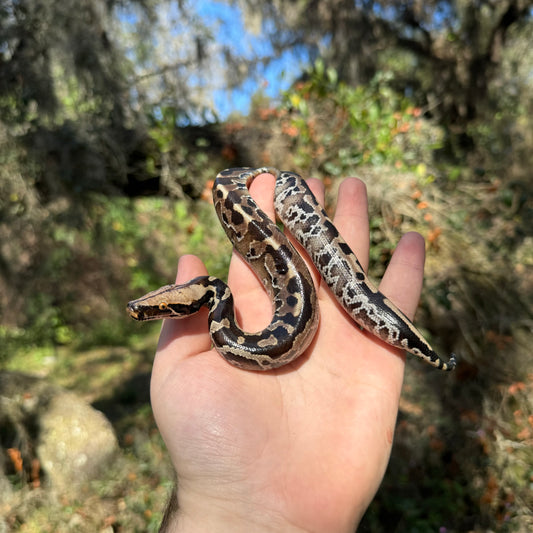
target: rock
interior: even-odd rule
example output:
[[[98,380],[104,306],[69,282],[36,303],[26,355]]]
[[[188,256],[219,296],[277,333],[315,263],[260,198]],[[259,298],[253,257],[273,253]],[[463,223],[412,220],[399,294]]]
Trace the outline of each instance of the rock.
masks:
[[[40,419],[40,434],[37,449],[37,455],[51,485],[61,491],[77,487],[86,482],[97,477],[101,470],[110,463],[118,449],[118,443],[110,423],[101,412],[97,411],[73,393],[67,392],[60,392],[51,399]]]
[[[118,451],[118,443],[112,427],[104,415],[75,394],[50,384],[44,379],[17,372],[1,371],[0,376],[0,447],[0,481],[5,482],[8,478],[5,474],[23,478],[26,482],[40,483],[41,477],[50,488],[71,493],[80,488],[82,484],[96,477],[108,465]],[[39,466],[45,475],[39,472]],[[8,491],[3,491],[5,497]]]

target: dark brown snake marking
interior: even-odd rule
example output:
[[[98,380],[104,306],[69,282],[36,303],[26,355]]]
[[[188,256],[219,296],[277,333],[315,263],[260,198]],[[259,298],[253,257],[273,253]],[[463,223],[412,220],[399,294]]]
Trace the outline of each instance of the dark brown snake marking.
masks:
[[[316,293],[311,276],[303,260],[284,234],[268,216],[260,210],[248,191],[249,184],[260,173],[270,173],[276,177],[274,206],[278,217],[307,251],[316,267],[340,304],[357,324],[387,343],[418,356],[437,368],[449,371],[456,366],[455,354],[446,362],[439,357],[409,319],[371,283],[353,252],[341,236],[304,181],[297,174],[270,168],[232,168],[219,173],[212,188],[216,212],[227,235],[236,250],[251,266],[273,300],[274,313],[272,321],[264,330],[254,333],[243,332],[236,322],[232,295],[228,286],[216,277],[202,276],[181,285],[168,285],[128,303],[128,313],[137,320],[149,320],[165,318],[181,318],[197,312],[203,305],[209,308],[209,328],[212,341],[218,352],[233,365],[249,370],[266,370],[279,367],[296,359],[309,345],[315,333],[319,318]]]

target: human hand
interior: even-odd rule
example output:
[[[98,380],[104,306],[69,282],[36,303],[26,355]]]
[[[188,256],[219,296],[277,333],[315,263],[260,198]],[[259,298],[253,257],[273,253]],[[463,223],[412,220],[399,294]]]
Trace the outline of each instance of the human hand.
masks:
[[[314,342],[300,358],[281,369],[265,372],[244,371],[229,365],[211,346],[205,310],[184,320],[165,320],[154,364],[151,385],[152,404],[155,417],[177,473],[179,510],[172,516],[167,531],[282,531],[353,532],[378,488],[389,460],[403,376],[404,355],[362,330],[344,313],[309,263],[317,283],[321,320]],[[423,238],[411,232],[402,238],[380,285],[380,289],[410,317],[414,315],[422,285],[424,254]],[[362,181],[347,178],[340,186],[335,224],[366,269],[368,264],[369,238],[366,191]],[[258,280],[240,256],[232,257],[228,280],[233,293],[240,325],[247,331],[261,330],[271,319],[272,303]],[[262,209],[272,218],[273,175],[265,174],[255,178],[250,191]],[[180,258],[177,284],[207,273],[203,264],[194,255]],[[307,180],[320,202],[324,191],[319,180]]]

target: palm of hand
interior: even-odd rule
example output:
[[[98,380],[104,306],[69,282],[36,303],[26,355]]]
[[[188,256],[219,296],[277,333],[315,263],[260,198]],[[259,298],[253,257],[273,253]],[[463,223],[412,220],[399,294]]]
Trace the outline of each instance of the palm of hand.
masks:
[[[294,363],[272,372],[250,372],[233,368],[211,348],[205,312],[181,321],[165,321],[153,370],[151,390],[154,413],[178,475],[180,509],[182,513],[221,523],[221,517],[255,525],[254,529],[319,531],[353,531],[378,487],[389,459],[403,373],[403,359],[398,352],[360,330],[338,306],[324,286],[319,287],[321,322],[311,347]],[[419,236],[411,233],[403,238],[380,287],[409,315],[414,314],[422,282],[423,242]],[[259,282],[240,258],[233,257],[228,282],[232,288],[242,327],[249,332],[261,329],[271,318],[271,303]],[[346,180],[341,187],[335,220],[337,226],[365,266],[368,258],[368,224],[364,186],[357,180]],[[260,176],[253,183],[252,193],[263,209],[272,217],[272,177]],[[179,265],[178,284],[205,273],[204,265],[195,256],[184,256]],[[317,197],[321,197],[320,184],[311,181]]]

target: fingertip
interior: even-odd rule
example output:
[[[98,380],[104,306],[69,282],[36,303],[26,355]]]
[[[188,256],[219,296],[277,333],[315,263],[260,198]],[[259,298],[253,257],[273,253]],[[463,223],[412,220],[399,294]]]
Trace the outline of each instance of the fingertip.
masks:
[[[274,220],[275,216],[273,204],[274,192],[274,188],[276,179],[271,173],[262,173],[255,177],[249,187],[250,195],[254,198],[260,209],[264,211],[270,218]]]
[[[419,232],[411,231],[404,234],[401,238],[395,252],[400,250],[401,256],[396,259],[408,264],[412,268],[423,270],[425,261],[425,239]]]
[[[307,178],[306,182],[315,197],[319,203],[323,206],[325,197],[325,189],[323,181],[319,179],[315,178]]]
[[[425,242],[422,236],[416,232],[410,232],[402,236],[394,253],[380,285],[380,291],[389,297],[408,317],[412,319],[416,310],[421,292],[423,283],[425,252]]]
[[[338,230],[355,254],[358,260],[365,270],[368,268],[370,239],[369,234],[368,201],[367,197],[366,184],[361,180],[357,178],[345,178],[339,186],[336,209],[334,218],[334,222]]]
[[[344,179],[340,184],[338,191],[338,200],[335,214],[335,218],[347,216],[354,217],[360,217],[365,221],[368,217],[368,197],[366,184],[359,178],[352,177]]]
[[[184,283],[196,277],[209,274],[202,260],[196,256],[191,254],[187,254],[179,257],[177,270],[176,283],[179,284]]]
[[[349,177],[343,179],[339,186],[339,191],[343,191],[345,193],[348,191],[352,191],[358,194],[364,194],[366,197],[367,191],[366,183],[361,179],[353,176]]]

